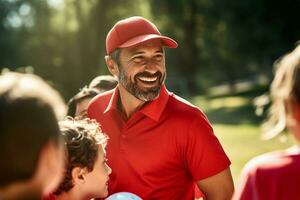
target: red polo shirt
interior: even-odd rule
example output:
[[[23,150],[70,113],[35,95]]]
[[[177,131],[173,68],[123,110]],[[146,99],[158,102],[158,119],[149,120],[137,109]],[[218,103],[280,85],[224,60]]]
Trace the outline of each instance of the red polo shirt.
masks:
[[[138,195],[145,200],[149,199],[164,200],[170,199],[175,200],[190,200],[194,198],[194,183],[218,173],[229,167],[230,163],[204,114],[196,107],[177,96],[168,92],[164,85],[158,98],[146,104],[129,118],[126,122],[117,108],[117,103],[119,99],[119,94],[118,87],[114,90],[99,95],[92,100],[88,108],[88,116],[97,120],[101,125],[103,131],[110,137],[107,148],[108,163],[112,169],[111,179],[109,187],[110,194],[123,191],[130,192]]]

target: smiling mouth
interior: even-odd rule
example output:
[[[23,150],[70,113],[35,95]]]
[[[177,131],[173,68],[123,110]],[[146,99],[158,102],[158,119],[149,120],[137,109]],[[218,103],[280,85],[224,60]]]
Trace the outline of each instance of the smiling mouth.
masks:
[[[158,76],[154,77],[138,77],[138,81],[139,80],[144,83],[149,83],[147,84],[151,83],[149,84],[154,83],[158,80]]]

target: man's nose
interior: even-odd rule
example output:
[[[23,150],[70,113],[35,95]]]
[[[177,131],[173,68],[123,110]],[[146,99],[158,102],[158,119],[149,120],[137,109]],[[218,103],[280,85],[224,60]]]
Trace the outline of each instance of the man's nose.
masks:
[[[145,70],[150,73],[155,74],[153,73],[157,72],[157,64],[151,60],[148,60],[148,61],[145,66]]]

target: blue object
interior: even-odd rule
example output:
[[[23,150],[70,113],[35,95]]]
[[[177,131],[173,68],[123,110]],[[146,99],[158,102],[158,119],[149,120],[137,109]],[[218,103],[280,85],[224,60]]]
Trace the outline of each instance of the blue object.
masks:
[[[119,192],[111,195],[107,198],[105,199],[108,200],[142,200],[141,198],[134,194],[129,192]]]

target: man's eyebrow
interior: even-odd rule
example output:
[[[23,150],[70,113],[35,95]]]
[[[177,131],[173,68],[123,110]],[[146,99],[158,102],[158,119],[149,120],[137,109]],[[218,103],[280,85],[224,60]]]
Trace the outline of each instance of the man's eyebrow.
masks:
[[[132,55],[140,55],[145,53],[141,51],[136,52],[132,53]]]
[[[163,51],[164,50],[160,49],[155,52],[156,53],[163,53]]]
[[[135,51],[134,49],[130,51],[130,55],[132,55],[130,56],[143,54],[146,52],[144,51],[139,50],[141,51]],[[156,53],[163,53],[163,51],[164,50],[160,49],[156,51],[154,52]]]
[[[144,54],[145,52],[145,51],[133,49],[129,52],[131,56],[135,55]]]

